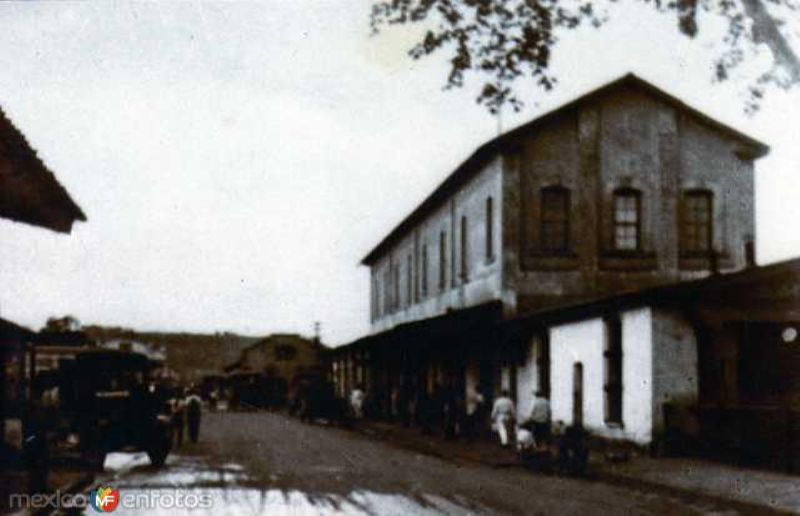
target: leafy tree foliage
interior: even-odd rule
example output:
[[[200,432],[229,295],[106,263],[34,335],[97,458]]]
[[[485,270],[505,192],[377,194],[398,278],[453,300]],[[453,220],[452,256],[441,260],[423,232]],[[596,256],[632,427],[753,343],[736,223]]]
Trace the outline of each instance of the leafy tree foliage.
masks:
[[[551,58],[560,32],[586,25],[601,27],[611,16],[608,7],[617,0],[376,0],[372,5],[370,24],[375,33],[387,25],[422,24],[429,28],[422,39],[409,50],[410,55],[416,59],[439,52],[449,52],[450,67],[445,88],[461,87],[468,72],[481,75],[486,78],[477,100],[493,113],[507,104],[517,110],[523,105],[515,90],[518,79],[530,78],[547,91],[555,85],[556,78],[550,68]],[[757,46],[763,44],[772,52],[772,63],[749,83],[748,111],[757,108],[766,88],[771,85],[787,88],[800,84],[800,59],[792,47],[789,32],[800,27],[800,0],[626,0],[643,2],[675,17],[677,30],[688,38],[698,35],[701,16],[719,16],[725,23],[727,29],[716,47],[714,79],[720,82],[729,79],[732,70],[748,60]]]

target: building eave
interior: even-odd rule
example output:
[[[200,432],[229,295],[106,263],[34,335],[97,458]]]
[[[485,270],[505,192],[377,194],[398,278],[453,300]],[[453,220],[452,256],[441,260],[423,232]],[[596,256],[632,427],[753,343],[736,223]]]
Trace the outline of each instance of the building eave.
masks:
[[[764,156],[769,152],[769,146],[728,125],[718,121],[663,90],[631,73],[629,73],[561,105],[508,132],[497,137],[482,145],[462,163],[429,195],[359,262],[366,266],[372,265],[387,249],[407,235],[408,231],[433,211],[456,190],[480,171],[481,167],[502,153],[504,149],[513,148],[523,135],[545,124],[561,114],[600,97],[621,86],[631,85],[645,91],[677,109],[688,113],[710,127],[728,136],[738,143],[736,154],[742,159],[754,160]]]
[[[75,222],[87,220],[86,215],[38,156],[21,131],[17,128],[0,108],[0,153],[4,154],[9,165],[8,169],[0,169],[0,217],[14,221],[41,227],[63,233],[70,233]]]

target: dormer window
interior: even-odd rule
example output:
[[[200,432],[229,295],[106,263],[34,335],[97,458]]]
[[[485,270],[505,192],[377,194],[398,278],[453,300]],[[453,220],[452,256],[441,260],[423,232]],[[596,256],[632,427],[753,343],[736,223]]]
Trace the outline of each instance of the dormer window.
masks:
[[[641,237],[641,200],[642,196],[640,191],[630,188],[622,188],[614,191],[613,214],[613,246],[616,251],[640,251],[642,246]]]

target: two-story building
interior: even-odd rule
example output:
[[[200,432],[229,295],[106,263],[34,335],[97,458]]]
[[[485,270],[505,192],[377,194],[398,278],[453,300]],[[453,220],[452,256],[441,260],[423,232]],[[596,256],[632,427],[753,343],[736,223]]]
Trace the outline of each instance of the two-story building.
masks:
[[[342,394],[356,383],[365,383],[385,412],[401,410],[421,390],[432,393],[438,383],[458,387],[478,383],[489,397],[506,387],[515,395],[523,412],[535,387],[548,394],[553,370],[549,329],[537,327],[520,336],[518,326],[502,322],[595,299],[737,271],[754,264],[754,161],[768,152],[767,146],[705,115],[662,90],[634,76],[626,75],[481,146],[371,251],[362,260],[371,272],[371,334],[339,350],[331,371]]]

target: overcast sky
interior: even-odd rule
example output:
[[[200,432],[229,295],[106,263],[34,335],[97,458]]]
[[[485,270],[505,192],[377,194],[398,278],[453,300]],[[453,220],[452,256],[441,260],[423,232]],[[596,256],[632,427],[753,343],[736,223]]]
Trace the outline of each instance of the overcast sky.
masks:
[[[441,92],[446,70],[441,60],[412,61],[404,54],[416,34],[401,28],[369,38],[367,0],[286,0],[273,2],[152,4],[44,2],[0,4],[0,104],[89,217],[66,236],[0,219],[0,316],[37,328],[51,315],[73,314],[84,322],[148,329],[239,332],[251,335],[290,330],[310,334],[314,320],[321,321],[324,341],[335,345],[346,342],[368,331],[368,280],[358,261],[474,148],[497,133],[499,123],[474,102],[476,84],[457,92]],[[772,154],[757,164],[757,230],[759,262],[765,263],[800,255],[800,198],[798,129],[800,93],[773,93],[755,118],[743,116],[742,83],[710,84],[708,43],[677,37],[673,20],[627,4],[622,15],[601,31],[576,32],[563,39],[554,57],[560,88],[502,122],[506,129],[631,70],[700,109],[772,145]]]

